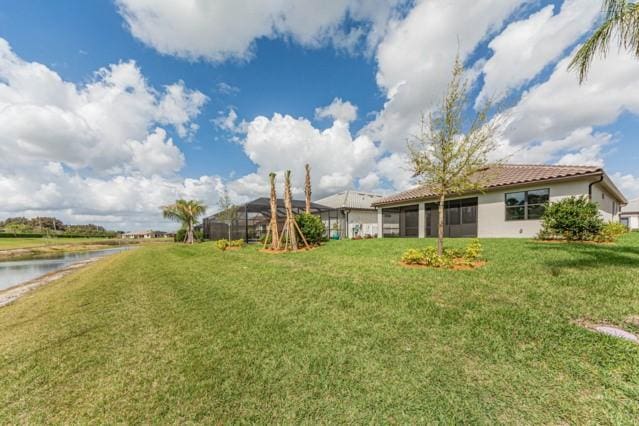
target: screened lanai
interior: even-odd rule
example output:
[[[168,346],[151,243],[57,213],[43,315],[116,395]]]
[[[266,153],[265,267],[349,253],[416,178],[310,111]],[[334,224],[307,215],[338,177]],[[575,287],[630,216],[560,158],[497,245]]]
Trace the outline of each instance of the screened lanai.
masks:
[[[224,217],[223,212],[219,212],[203,219],[203,231],[205,239],[214,240],[225,239],[229,238],[229,226],[230,228],[230,238],[234,240],[243,239],[248,243],[259,241],[266,236],[271,215],[269,198],[263,197],[239,206],[232,220]],[[332,208],[311,202],[311,213],[319,216],[330,221]],[[278,226],[281,231],[286,218],[284,199],[277,199]],[[305,211],[305,200],[292,200],[292,208],[294,216]]]

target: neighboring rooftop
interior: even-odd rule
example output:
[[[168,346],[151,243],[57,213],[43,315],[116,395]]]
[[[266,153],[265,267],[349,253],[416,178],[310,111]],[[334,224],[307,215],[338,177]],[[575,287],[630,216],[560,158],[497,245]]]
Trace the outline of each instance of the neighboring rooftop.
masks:
[[[541,165],[504,164],[502,165],[493,165],[478,173],[476,179],[481,182],[484,190],[501,187],[518,185],[544,181],[549,181],[580,177],[605,175],[603,168],[596,166]],[[437,194],[427,185],[420,185],[412,189],[388,196],[376,201],[375,206],[419,199],[433,198]],[[620,192],[609,179],[605,183],[617,194],[621,201],[626,201]]]
[[[381,195],[351,190],[346,190],[316,201],[319,204],[336,209],[358,209],[360,210],[369,209],[373,210],[375,208],[371,205],[384,197]]]
[[[628,214],[632,213],[639,214],[639,198],[635,198],[637,199],[630,200],[628,204],[621,209],[621,214]]]

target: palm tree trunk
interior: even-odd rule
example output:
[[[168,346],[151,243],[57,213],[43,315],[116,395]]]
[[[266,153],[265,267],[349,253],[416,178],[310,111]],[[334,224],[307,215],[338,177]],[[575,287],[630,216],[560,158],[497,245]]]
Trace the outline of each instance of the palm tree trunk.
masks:
[[[269,173],[270,187],[270,208],[271,212],[270,225],[271,245],[271,249],[278,250],[280,249],[280,242],[278,226],[278,222],[277,201],[275,185],[275,173]]]
[[[293,251],[298,249],[296,234],[296,229],[294,224],[295,218],[292,212],[292,198],[290,176],[290,170],[285,172],[285,204],[287,215],[287,221],[288,225],[286,231],[291,244]]]
[[[311,186],[310,169],[310,165],[306,163],[305,168],[306,173],[305,180],[305,212],[308,214],[312,213],[311,212]]]
[[[194,241],[193,234],[193,225],[192,220],[189,220],[188,227],[188,236],[187,241],[189,244],[193,244],[193,239]]]
[[[437,247],[438,255],[442,256],[443,252],[444,228],[444,216],[445,198],[445,194],[440,195],[438,214],[438,234]]]

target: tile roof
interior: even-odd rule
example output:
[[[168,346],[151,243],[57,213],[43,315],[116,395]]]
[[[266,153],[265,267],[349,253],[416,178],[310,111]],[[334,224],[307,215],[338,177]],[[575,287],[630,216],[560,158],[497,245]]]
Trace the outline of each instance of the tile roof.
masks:
[[[603,173],[603,170],[597,166],[576,166],[554,165],[533,165],[506,164],[487,167],[484,171],[478,172],[476,179],[484,183],[482,186],[485,189],[559,179]],[[432,189],[427,185],[420,185],[412,189],[391,195],[378,200],[374,204],[375,206],[395,203],[419,199],[431,198],[436,195]]]
[[[383,197],[380,195],[356,191],[350,190],[343,191],[316,201],[316,203],[336,209],[373,209],[375,208],[371,205]]]

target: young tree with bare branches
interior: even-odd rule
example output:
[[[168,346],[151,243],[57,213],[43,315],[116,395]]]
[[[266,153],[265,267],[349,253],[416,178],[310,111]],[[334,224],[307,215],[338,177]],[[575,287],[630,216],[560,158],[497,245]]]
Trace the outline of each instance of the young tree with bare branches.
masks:
[[[489,120],[488,115],[490,108],[489,102],[476,113],[468,129],[464,133],[464,108],[469,100],[467,83],[464,78],[464,69],[461,62],[457,56],[452,71],[452,77],[440,106],[435,112],[430,113],[427,120],[422,116],[420,133],[412,138],[408,144],[410,162],[414,173],[419,179],[421,184],[428,185],[437,195],[439,203],[439,215],[437,248],[439,255],[443,253],[445,197],[453,194],[458,194],[481,189],[482,183],[479,172],[485,169],[488,163],[488,154],[497,147],[496,136],[499,119]]]

